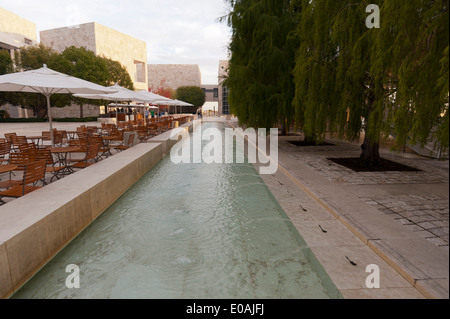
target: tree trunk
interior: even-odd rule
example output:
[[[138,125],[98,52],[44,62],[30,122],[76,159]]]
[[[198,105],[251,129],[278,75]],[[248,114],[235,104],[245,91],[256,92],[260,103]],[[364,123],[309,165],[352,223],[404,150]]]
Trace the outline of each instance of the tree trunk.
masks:
[[[284,119],[282,120],[281,129],[281,136],[287,136],[287,127],[286,120]]]
[[[316,136],[311,136],[305,135],[304,140],[305,144],[308,145],[317,145],[317,141]]]
[[[47,109],[45,108],[46,109],[38,107],[36,108],[34,108],[34,112],[36,115],[37,119],[45,119],[47,116]]]
[[[381,160],[379,152],[380,140],[379,136],[375,137],[370,137],[368,133],[369,130],[366,126],[364,143],[361,146],[362,152],[360,158],[360,165],[367,167],[376,167],[381,165]],[[373,107],[375,103],[376,98],[373,89],[368,89],[368,96],[367,100],[368,106],[368,111],[366,119],[366,123],[371,123],[371,117],[375,116],[373,112]],[[370,83],[370,88],[374,87],[372,80]]]
[[[360,158],[360,165],[361,165],[365,167],[376,167],[381,165],[381,160],[379,152],[379,142],[375,142],[371,139],[367,137],[366,137],[363,144],[361,146],[362,152]]]
[[[84,118],[83,105],[83,104],[78,105],[80,106],[80,119],[83,119]]]

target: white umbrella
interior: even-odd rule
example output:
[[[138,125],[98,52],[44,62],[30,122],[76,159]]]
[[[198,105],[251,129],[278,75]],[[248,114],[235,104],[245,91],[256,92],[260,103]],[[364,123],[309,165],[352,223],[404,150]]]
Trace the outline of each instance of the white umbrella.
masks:
[[[170,101],[171,103],[173,100],[169,98],[162,96],[148,91],[142,90],[144,91],[139,91],[138,93],[150,99],[151,99],[150,104],[161,106],[162,105],[170,105]]]
[[[186,102],[177,100],[173,100],[167,101],[160,100],[155,102],[158,104],[172,106],[181,106],[179,107],[188,106],[195,106],[191,104]]]
[[[147,91],[143,90],[138,92],[137,93],[147,99],[148,99],[147,102],[157,105],[163,105],[163,103],[166,103],[170,101],[174,101],[171,99],[160,95]]]
[[[194,105],[183,101],[175,100],[173,101],[176,102],[177,107],[178,106],[180,106],[180,113],[182,113],[182,107],[185,106],[194,106]]]
[[[91,94],[95,94],[99,93],[103,94],[114,93],[118,91],[111,89],[74,77],[49,69],[46,65],[41,69],[16,73],[8,74],[0,76],[0,91],[11,92],[41,93],[46,97],[47,101],[48,113],[50,125],[50,133],[52,142],[52,146],[54,146],[54,141],[50,97],[54,94],[74,94],[78,93]]]
[[[145,96],[140,95],[139,93],[125,88],[116,84],[109,89],[116,91],[116,93],[108,94],[75,94],[74,96],[81,98],[92,99],[100,99],[115,102],[116,106],[116,118],[118,121],[118,117],[117,104],[118,102],[131,101],[145,102],[149,102],[150,100],[148,97],[146,100]]]

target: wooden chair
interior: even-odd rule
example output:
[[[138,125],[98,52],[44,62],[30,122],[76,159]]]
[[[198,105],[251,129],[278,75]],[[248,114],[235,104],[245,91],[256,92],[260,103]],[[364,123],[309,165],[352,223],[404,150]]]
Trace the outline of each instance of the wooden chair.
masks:
[[[88,167],[96,163],[96,160],[98,156],[99,150],[99,144],[88,144],[88,149],[86,153],[86,155],[82,160],[75,163],[76,164],[69,165],[70,170],[71,169],[83,169]]]
[[[124,144],[114,148],[119,152],[122,152],[131,148],[135,140],[136,134],[136,133],[132,134],[129,134],[128,141],[127,140],[126,144],[124,140]]]
[[[15,171],[25,171],[25,166],[35,161],[34,156],[33,156],[29,153],[22,153],[18,152],[16,153],[12,152],[9,156],[9,164],[17,166],[17,170],[16,168]],[[17,185],[20,184],[20,181],[14,180],[12,180],[12,175],[16,175],[12,172],[11,171],[9,180],[3,181],[0,182],[0,189],[2,188],[4,189],[12,187]]]
[[[96,161],[102,160],[101,159],[102,157],[106,157],[107,158],[110,156],[112,156],[110,147],[104,145],[103,140],[101,136],[91,136],[89,137],[88,138],[88,144],[98,144],[99,146],[99,154],[96,159]]]
[[[0,141],[0,164],[4,162],[8,162],[10,160],[6,157],[9,156],[10,150],[10,146],[9,142],[5,139],[6,140]]]
[[[11,136],[12,143],[11,148],[12,151],[15,152],[20,152],[20,146],[23,144],[27,144],[28,142],[27,138],[24,136],[19,136],[15,135],[17,136]]]
[[[2,199],[4,197],[15,198],[19,198],[39,189],[43,187],[37,184],[45,178],[46,168],[46,161],[41,161],[29,163],[25,166],[23,178],[20,184],[14,186],[0,193],[0,204],[4,203]]]
[[[12,138],[18,135],[15,133],[7,133],[3,136],[5,136],[5,138],[9,144],[10,146],[11,148],[12,146]]]
[[[138,138],[140,142],[145,142],[147,141],[154,136],[151,132],[148,126],[139,126],[136,130],[138,137]]]
[[[21,153],[29,152],[33,152],[37,150],[38,148],[35,143],[21,143],[23,144],[19,144],[19,149]]]
[[[62,146],[63,144],[64,136],[64,132],[60,131],[60,133],[57,129],[53,129],[53,133],[54,145],[57,146]],[[42,133],[43,141],[50,141],[51,143],[51,136],[50,131],[43,131]],[[45,145],[46,148],[49,148],[54,147],[51,144],[49,145]]]
[[[42,160],[46,161],[47,166],[46,173],[50,173],[54,176],[51,177],[50,182],[53,182],[53,178],[58,180],[60,179],[64,176],[64,172],[66,172],[66,167],[64,166],[58,166],[58,162],[55,162],[54,158],[50,150],[48,149],[37,149],[37,150],[33,152],[33,156],[36,161],[42,161]],[[47,183],[44,178],[43,183],[45,186]]]

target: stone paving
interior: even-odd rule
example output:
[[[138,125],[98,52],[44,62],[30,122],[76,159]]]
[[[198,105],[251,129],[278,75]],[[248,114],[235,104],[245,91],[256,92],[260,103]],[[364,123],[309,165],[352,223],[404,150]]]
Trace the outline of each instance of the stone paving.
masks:
[[[449,199],[431,195],[427,196],[413,195],[406,194],[397,196],[387,197],[360,198],[370,205],[373,205],[383,212],[402,224],[411,231],[416,233],[434,244],[438,246],[449,246]]]
[[[402,157],[383,150],[382,157],[420,170],[419,172],[356,172],[333,162],[328,158],[345,157],[354,157],[359,155],[359,149],[358,145],[342,142],[338,142],[333,146],[300,147],[293,145],[290,141],[301,139],[297,137],[281,137],[280,147],[298,161],[302,161],[331,182],[344,185],[375,185],[438,184],[449,184],[448,162],[425,159],[420,157],[408,155],[413,158]],[[436,245],[449,248],[449,198],[435,195],[400,194],[395,196],[365,196],[359,198],[364,202],[375,207],[412,231]]]
[[[297,147],[289,143],[293,138],[289,137],[281,141],[281,146],[295,159],[306,163],[315,170],[330,181],[342,184],[360,185],[407,184],[440,183],[448,183],[449,177],[449,170],[438,166],[431,165],[421,160],[404,158],[385,153],[381,157],[408,166],[419,169],[419,172],[355,172],[350,169],[337,164],[327,158],[344,158],[359,157],[359,151],[358,146],[341,142],[334,146],[301,147]]]

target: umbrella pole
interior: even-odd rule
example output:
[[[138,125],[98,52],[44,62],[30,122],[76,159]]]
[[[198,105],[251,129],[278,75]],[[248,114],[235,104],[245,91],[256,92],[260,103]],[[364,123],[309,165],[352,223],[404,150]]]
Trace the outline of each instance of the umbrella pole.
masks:
[[[119,121],[118,110],[118,105],[116,101],[116,126],[119,127],[118,125]]]
[[[52,118],[52,114],[50,102],[50,94],[46,94],[47,104],[49,120],[50,128],[50,134],[52,146],[52,147],[56,146],[54,144],[54,136]]]

